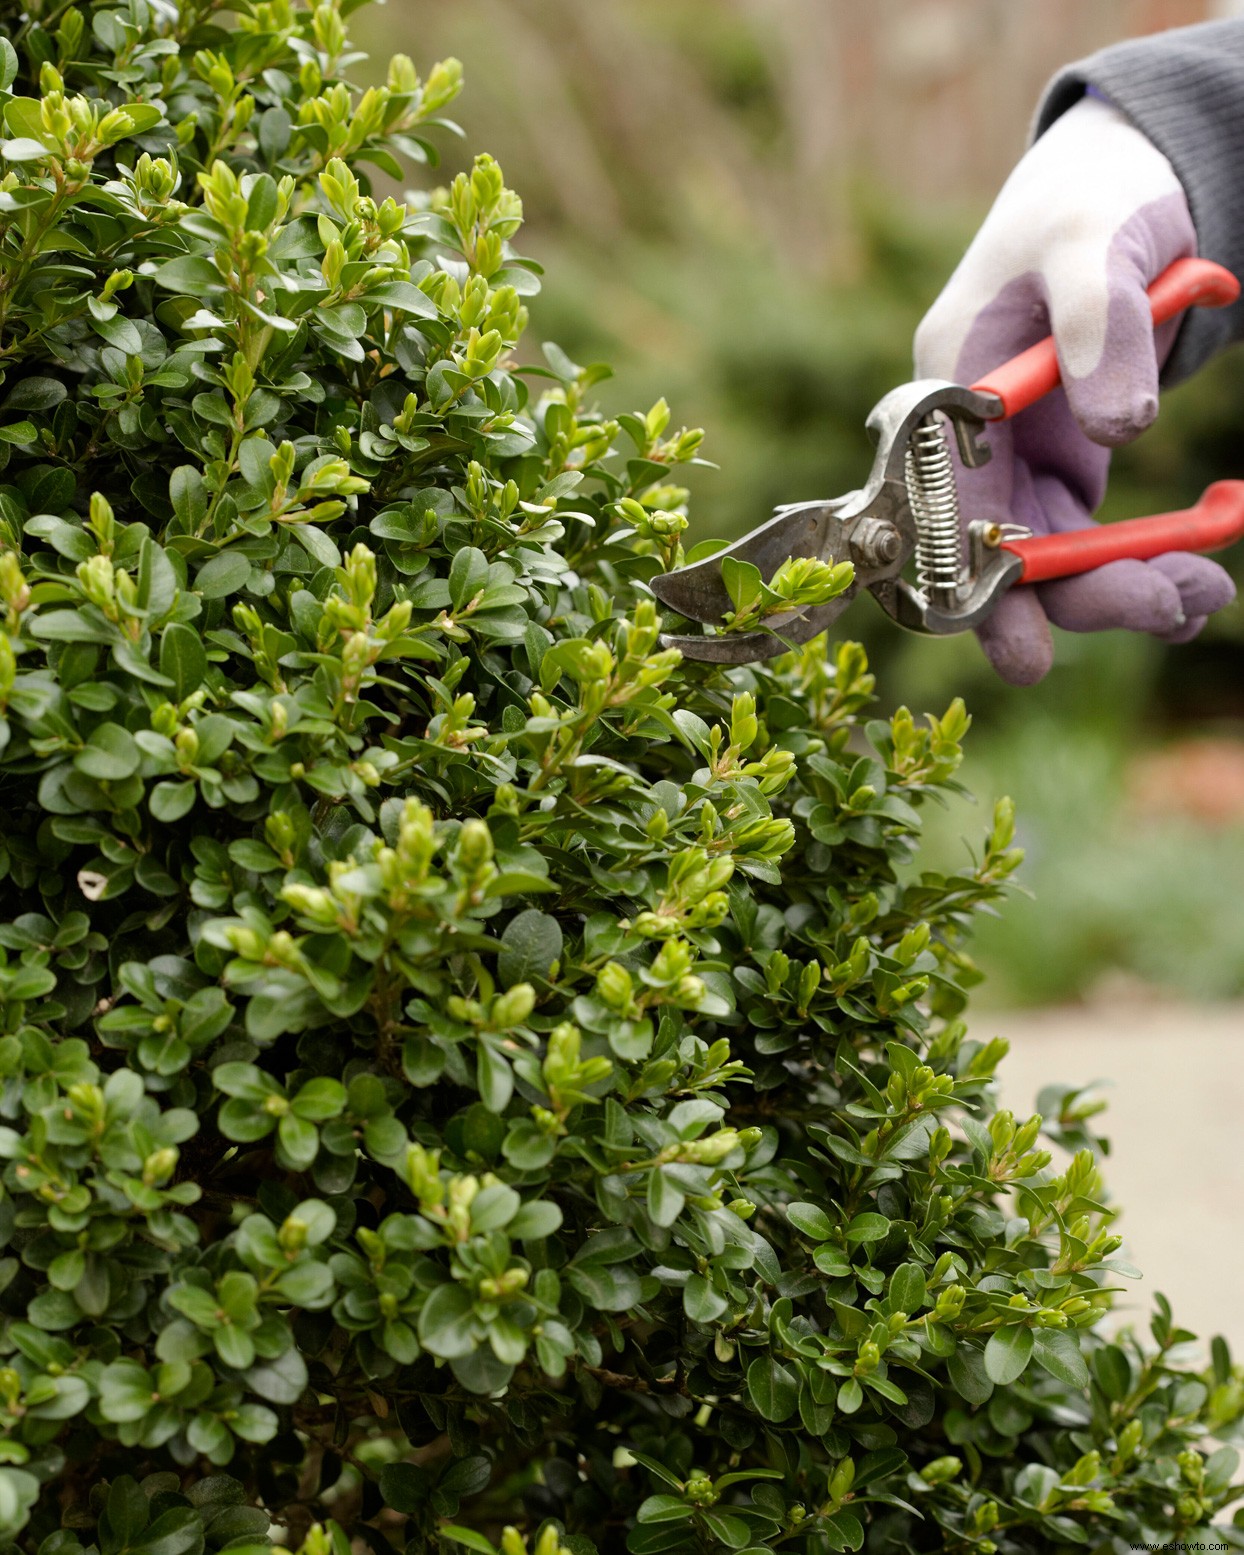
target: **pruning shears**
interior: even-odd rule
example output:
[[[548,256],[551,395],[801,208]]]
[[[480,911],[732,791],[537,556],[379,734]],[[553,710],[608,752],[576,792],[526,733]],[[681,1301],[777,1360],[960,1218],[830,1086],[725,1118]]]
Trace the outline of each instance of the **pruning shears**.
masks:
[[[968,387],[941,380],[917,380],[890,391],[873,409],[866,424],[877,445],[873,468],[865,486],[840,498],[779,506],[770,521],[708,557],[649,580],[657,599],[683,618],[718,628],[710,635],[665,635],[662,643],[693,659],[741,664],[770,658],[825,631],[863,589],[901,626],[928,635],[959,633],[982,624],[1009,588],[1075,575],[1120,559],[1146,560],[1173,551],[1205,552],[1223,548],[1244,536],[1244,481],[1214,482],[1191,509],[1038,537],[1017,526],[980,520],[961,526],[957,480],[949,436],[965,468],[980,468],[992,454],[983,428],[1019,413],[1058,386],[1061,376],[1053,339],[1049,336]],[[755,589],[796,558],[812,558],[831,565],[852,564],[850,584],[826,603],[788,605],[778,596],[756,630],[733,629],[740,577],[751,577]],[[1229,271],[1209,261],[1189,258],[1175,261],[1147,289],[1154,325],[1162,324],[1194,305],[1219,308],[1237,300],[1241,284]]]

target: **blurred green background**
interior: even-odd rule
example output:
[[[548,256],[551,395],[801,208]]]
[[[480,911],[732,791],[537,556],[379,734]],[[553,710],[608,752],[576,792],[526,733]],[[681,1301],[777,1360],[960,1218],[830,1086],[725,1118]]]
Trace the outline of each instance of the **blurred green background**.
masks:
[[[445,181],[479,149],[494,153],[527,206],[521,250],[547,267],[532,334],[555,339],[578,360],[608,359],[616,373],[599,391],[608,410],[643,408],[665,394],[679,423],[707,427],[706,454],[721,468],[693,472],[693,537],[735,535],[766,518],[773,503],[834,494],[860,484],[871,455],[862,420],[881,394],[910,375],[910,337],[1025,143],[1027,124],[1045,81],[1059,65],[1125,36],[1228,14],[1238,6],[1181,0],[868,0],[456,0],[392,0],[359,14],[358,31],[373,60],[357,73],[377,79],[390,52],[408,51],[421,69],[448,53],[464,60],[467,84],[456,113],[467,139],[446,145],[443,167],[412,181]],[[1032,1003],[1079,999],[1125,979],[1204,999],[1244,994],[1244,610],[1238,604],[1217,616],[1197,643],[1172,650],[1125,634],[1059,638],[1057,667],[1042,686],[1021,692],[996,683],[971,637],[932,641],[902,635],[863,600],[846,621],[872,652],[885,702],[935,710],[962,694],[977,719],[964,778],[982,802],[936,819],[932,839],[936,863],[953,868],[998,793],[1010,792],[1019,806],[1029,891],[977,937],[986,1001]],[[1166,397],[1159,423],[1115,461],[1107,518],[1186,506],[1213,479],[1244,476],[1244,353],[1236,349]]]

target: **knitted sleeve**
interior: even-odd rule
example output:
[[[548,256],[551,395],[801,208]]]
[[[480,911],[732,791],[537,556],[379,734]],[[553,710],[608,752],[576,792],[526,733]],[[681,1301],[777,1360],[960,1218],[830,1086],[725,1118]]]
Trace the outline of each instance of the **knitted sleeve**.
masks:
[[[1170,161],[1185,190],[1198,237],[1199,254],[1219,262],[1244,279],[1244,23],[1244,19],[1213,22],[1152,35],[1111,46],[1061,71],[1047,87],[1034,123],[1034,139],[1089,90],[1113,103]],[[1215,353],[1244,336],[1243,301],[1223,310],[1190,309],[1163,376],[1168,383],[1187,377]]]

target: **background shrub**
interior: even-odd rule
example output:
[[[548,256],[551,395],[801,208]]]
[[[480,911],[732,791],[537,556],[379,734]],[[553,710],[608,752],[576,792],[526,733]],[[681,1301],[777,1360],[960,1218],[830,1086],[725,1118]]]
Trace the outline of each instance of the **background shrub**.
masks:
[[[224,30],[210,6],[131,5],[4,15],[0,279],[3,779],[8,920],[1,926],[3,1235],[0,1526],[7,1541],[58,1555],[195,1555],[205,1549],[525,1551],[1044,1549],[1201,1532],[1231,1491],[1241,1382],[1222,1344],[1203,1374],[1179,1364],[1182,1333],[1160,1307],[1152,1352],[1096,1333],[1120,1265],[1082,1098],[1058,1093],[1046,1124],[995,1111],[990,1084],[1005,1045],[970,1040],[960,1018],[973,973],[960,937],[1018,864],[1003,803],[971,869],[953,877],[917,868],[922,805],[953,789],[967,714],[868,721],[873,684],[860,648],[824,642],[763,668],[714,673],[662,649],[646,577],[680,560],[684,494],[674,479],[701,443],[663,405],[606,420],[590,398],[605,370],[515,356],[537,272],[511,250],[522,210],[491,158],[410,207],[370,197],[365,172],[431,156],[422,138],[460,84],[452,60],[421,78],[399,55],[383,89],[355,93],[342,10],[256,3]]]

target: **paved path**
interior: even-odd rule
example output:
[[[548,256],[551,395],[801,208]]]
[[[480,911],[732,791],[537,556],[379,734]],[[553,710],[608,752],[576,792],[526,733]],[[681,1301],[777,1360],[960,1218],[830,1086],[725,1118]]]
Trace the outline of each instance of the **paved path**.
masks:
[[[1006,1036],[1013,1046],[1000,1069],[1002,1103],[1021,1117],[1031,1114],[1040,1088],[1055,1081],[1082,1084],[1098,1079],[1114,1082],[1101,1093],[1109,1102],[1103,1129],[1113,1146],[1103,1169],[1112,1195],[1123,1211],[1116,1225],[1125,1239],[1124,1254],[1146,1273],[1118,1302],[1139,1319],[1156,1290],[1168,1295],[1178,1321],[1202,1335],[1225,1333],[1237,1358],[1244,1359],[1244,1005],[1196,1007],[1128,1000],[1104,1006],[1035,1012],[983,1012],[971,1023],[974,1037]]]

